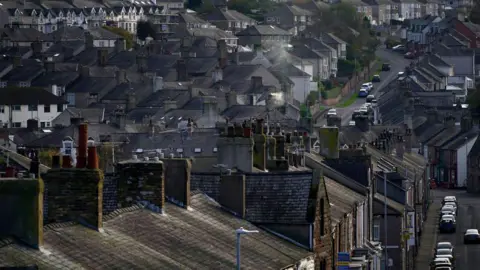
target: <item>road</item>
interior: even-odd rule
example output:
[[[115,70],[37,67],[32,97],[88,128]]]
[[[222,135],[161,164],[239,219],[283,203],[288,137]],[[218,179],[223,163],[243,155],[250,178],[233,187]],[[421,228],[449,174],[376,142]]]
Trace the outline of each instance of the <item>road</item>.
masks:
[[[454,190],[447,191],[441,190],[437,190],[434,197],[443,197],[449,195],[456,196],[458,201],[457,228],[457,232],[454,234],[437,234],[437,242],[442,241],[446,241],[450,242],[454,245],[455,249],[456,270],[467,270],[480,269],[480,245],[464,245],[463,240],[464,232],[468,229],[477,228],[475,229],[480,229],[480,197],[469,194],[464,191]]]
[[[404,58],[402,54],[398,53],[388,50],[382,45],[376,52],[376,56],[380,58],[384,62],[389,62],[391,65],[391,71],[387,72],[383,72],[380,74],[381,82],[375,84],[374,89],[372,92],[374,95],[387,85],[397,76],[398,72],[403,71],[406,66],[410,64],[410,60]],[[351,121],[351,116],[355,110],[361,107],[366,101],[362,98],[358,98],[351,106],[344,108],[337,108],[337,113],[342,119],[342,125],[348,125],[349,121]],[[325,119],[325,123],[320,124],[327,124]]]

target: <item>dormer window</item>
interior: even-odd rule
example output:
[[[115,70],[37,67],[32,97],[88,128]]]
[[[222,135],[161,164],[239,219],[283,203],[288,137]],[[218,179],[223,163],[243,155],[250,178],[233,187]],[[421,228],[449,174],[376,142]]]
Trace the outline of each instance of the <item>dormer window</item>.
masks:
[[[194,151],[194,153],[201,153],[201,148],[195,148]]]

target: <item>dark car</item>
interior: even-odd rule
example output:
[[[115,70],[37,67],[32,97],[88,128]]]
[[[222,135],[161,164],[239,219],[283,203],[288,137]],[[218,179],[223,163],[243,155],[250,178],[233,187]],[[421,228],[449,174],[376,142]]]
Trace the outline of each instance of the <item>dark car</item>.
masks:
[[[372,79],[372,82],[380,82],[381,80],[380,75],[376,74],[378,75],[374,75]]]
[[[389,63],[383,63],[382,67],[382,71],[390,71],[391,68]]]
[[[454,219],[450,218],[442,218],[442,219],[439,224],[439,229],[440,233],[455,233],[456,231],[456,223]]]
[[[408,52],[404,54],[404,58],[408,59],[412,59],[416,58],[416,54],[413,52]]]
[[[464,239],[464,244],[470,244],[474,243],[476,244],[480,243],[480,235],[477,229],[469,229],[465,232]]]

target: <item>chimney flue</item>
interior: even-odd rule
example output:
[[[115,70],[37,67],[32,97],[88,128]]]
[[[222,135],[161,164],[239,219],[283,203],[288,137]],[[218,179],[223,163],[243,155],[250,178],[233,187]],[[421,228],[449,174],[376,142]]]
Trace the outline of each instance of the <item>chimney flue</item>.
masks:
[[[56,155],[52,156],[52,168],[60,168],[60,157],[59,155]]]
[[[78,126],[79,131],[78,152],[77,162],[76,167],[79,168],[85,168],[87,164],[87,153],[88,133],[88,128],[87,124],[83,123]]]
[[[98,161],[98,157],[97,153],[96,148],[95,146],[92,146],[88,147],[88,169],[97,169],[99,168]]]
[[[63,156],[62,157],[62,168],[72,168],[72,160],[70,156],[66,155],[65,155]]]

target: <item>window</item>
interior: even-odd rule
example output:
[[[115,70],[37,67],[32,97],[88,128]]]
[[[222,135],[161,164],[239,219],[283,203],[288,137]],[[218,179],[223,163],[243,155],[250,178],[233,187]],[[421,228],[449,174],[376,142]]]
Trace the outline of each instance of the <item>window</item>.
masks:
[[[45,128],[46,126],[46,122],[41,122],[40,124],[41,128]]]
[[[50,105],[44,105],[44,112],[46,113],[50,113],[51,112],[50,107]]]
[[[12,111],[21,111],[21,106],[19,105],[12,105]]]
[[[28,105],[28,111],[37,111],[38,110],[38,106],[36,105]]]
[[[325,235],[325,207],[324,198],[321,198],[320,201],[320,235],[323,236]]]
[[[4,106],[0,106],[0,113],[4,113],[5,111],[5,110]]]
[[[105,42],[103,41],[99,41],[99,46],[101,47],[105,47]]]
[[[51,127],[51,122],[46,122],[46,126],[49,127]]]
[[[20,128],[21,126],[21,122],[13,122],[12,125],[13,128]]]
[[[57,112],[63,112],[63,104],[57,104]]]
[[[380,239],[380,225],[378,224],[374,224],[373,229],[373,241],[379,241]]]

